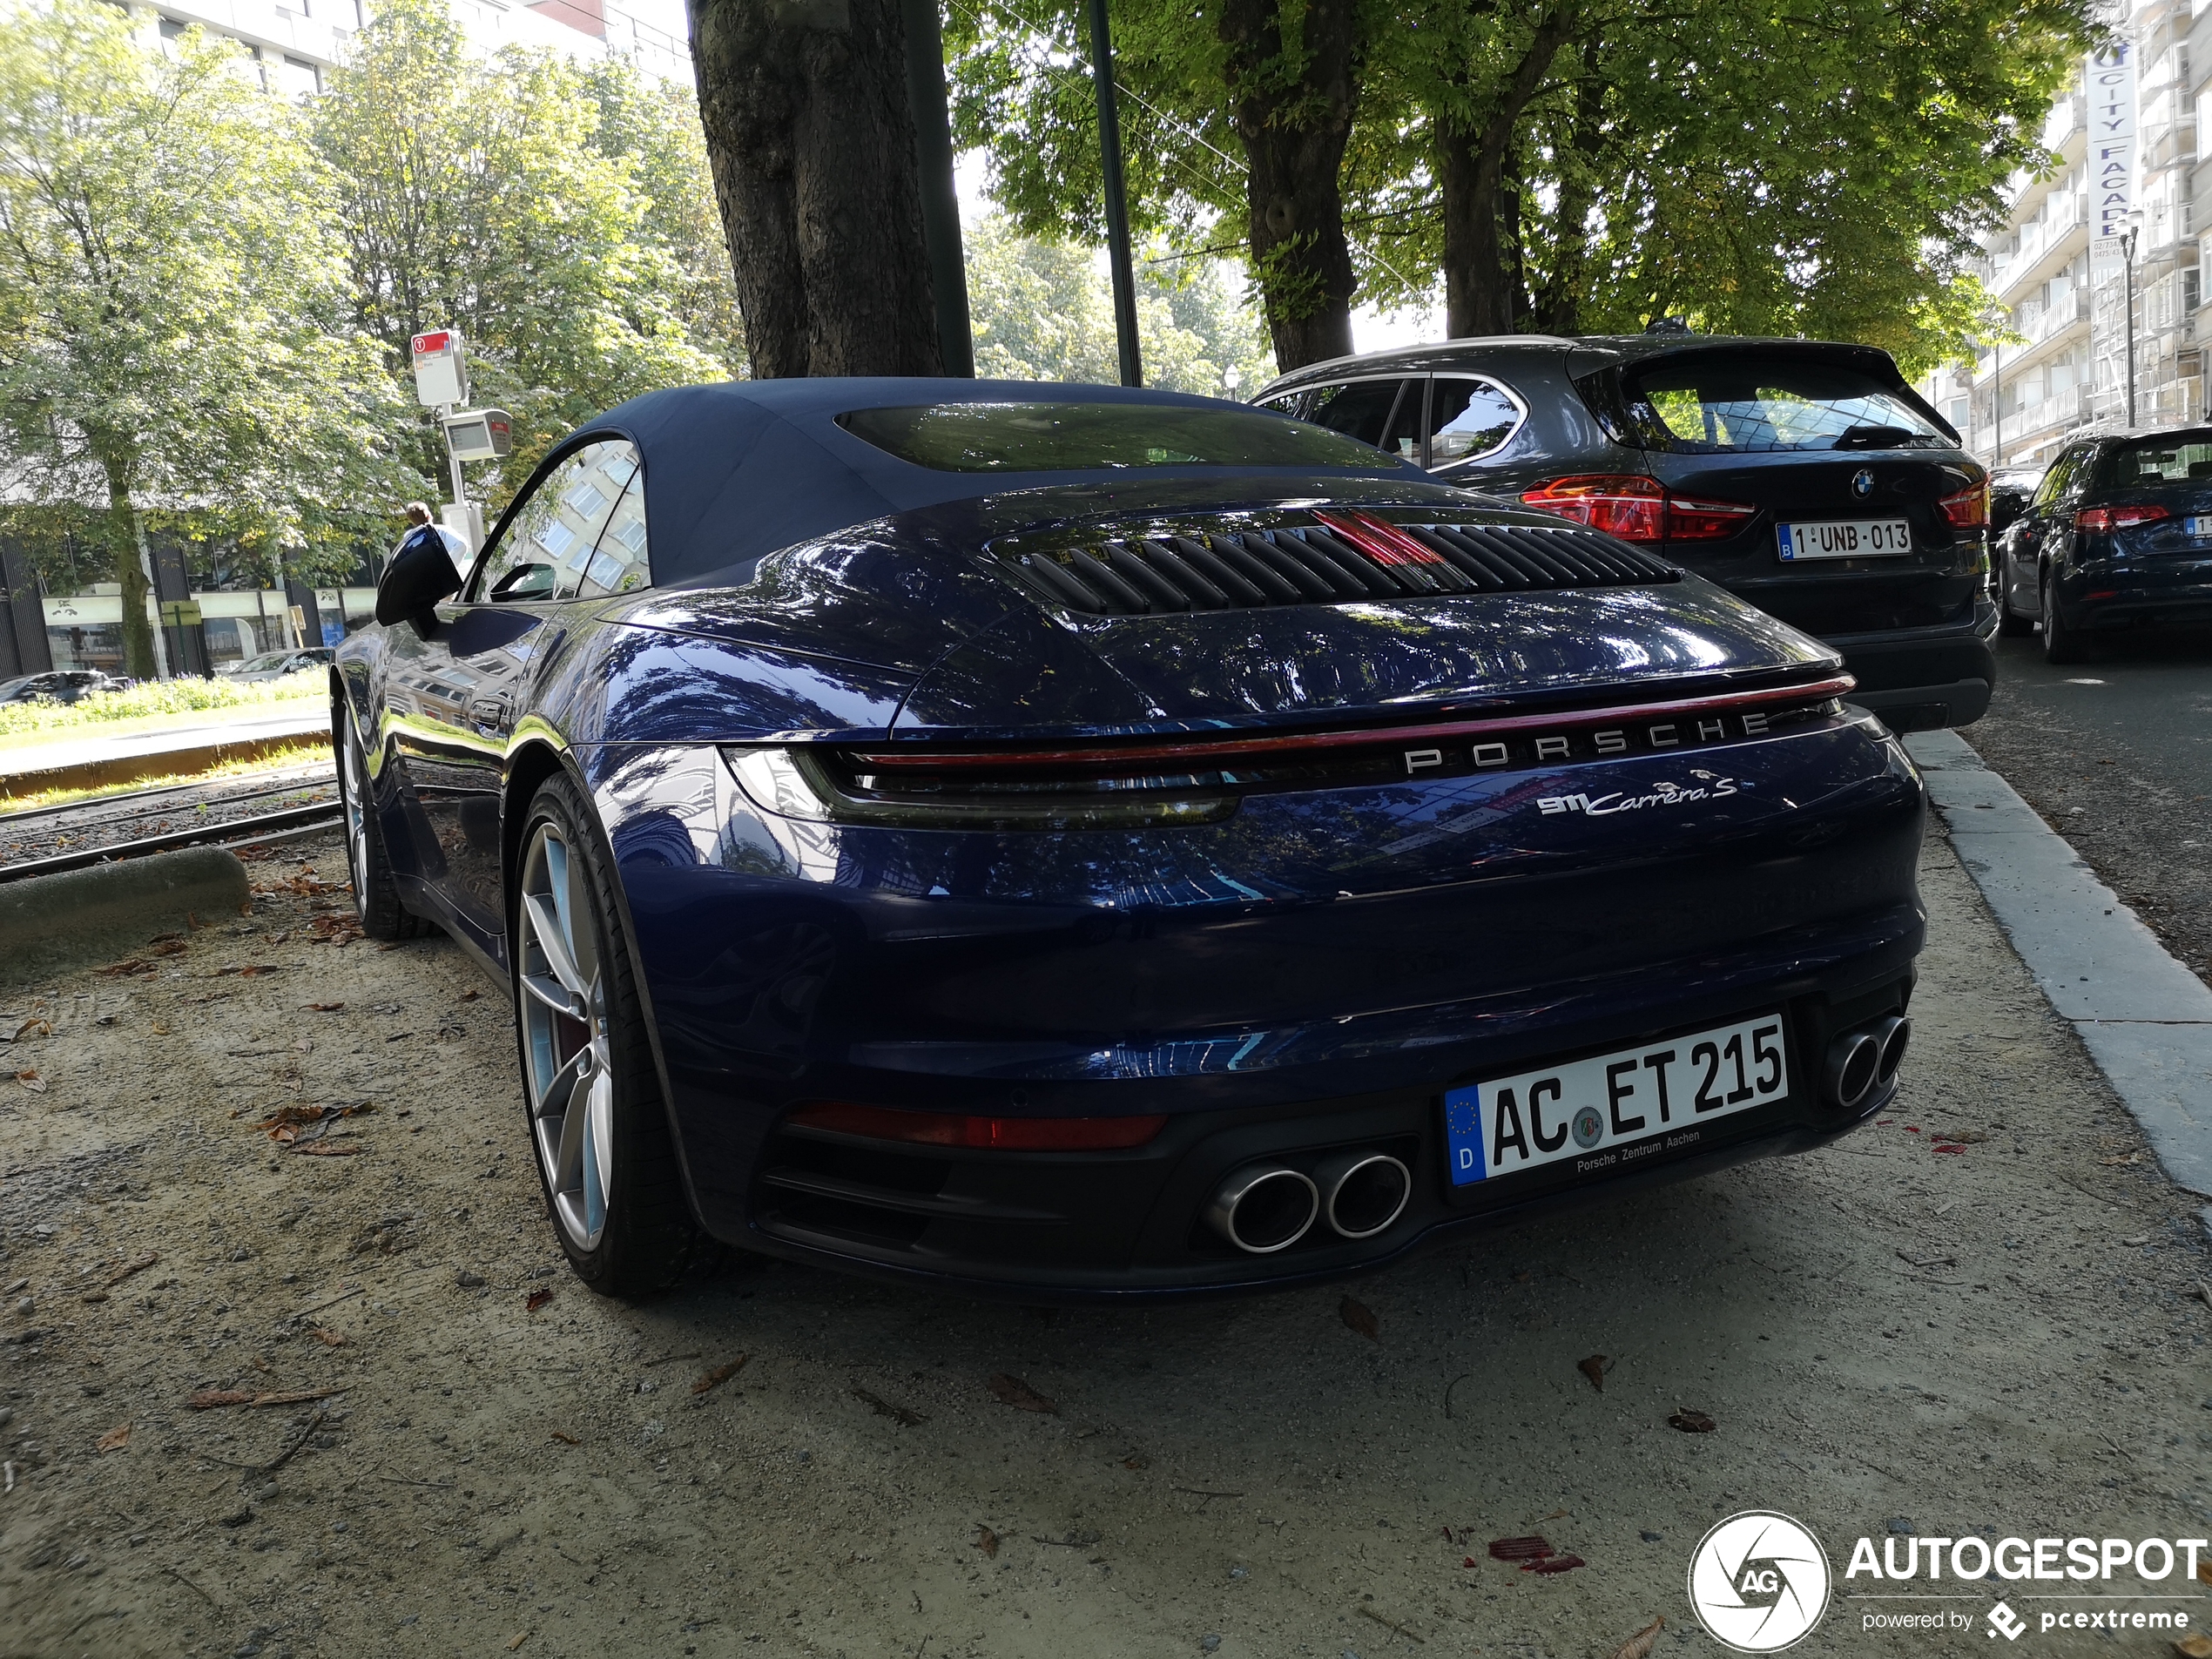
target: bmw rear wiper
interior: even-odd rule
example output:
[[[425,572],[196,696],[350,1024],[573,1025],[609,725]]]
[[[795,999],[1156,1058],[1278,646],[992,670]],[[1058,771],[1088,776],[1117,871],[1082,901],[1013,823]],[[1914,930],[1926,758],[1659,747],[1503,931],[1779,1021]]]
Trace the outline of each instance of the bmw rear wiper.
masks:
[[[1912,446],[1919,442],[1923,435],[1905,428],[1892,425],[1865,424],[1850,427],[1837,438],[1834,447],[1838,449],[1885,448]]]

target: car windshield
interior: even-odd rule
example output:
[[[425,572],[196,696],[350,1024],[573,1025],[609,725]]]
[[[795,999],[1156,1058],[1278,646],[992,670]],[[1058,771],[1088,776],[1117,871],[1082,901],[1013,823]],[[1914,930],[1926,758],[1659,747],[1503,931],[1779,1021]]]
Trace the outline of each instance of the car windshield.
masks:
[[[260,655],[243,661],[234,665],[231,671],[234,673],[267,671],[277,667],[289,660],[292,655],[288,651]]]
[[[1723,357],[1654,365],[1641,371],[1632,381],[1632,395],[1646,406],[1669,448],[1693,453],[1951,447],[1953,442],[1922,411],[1869,374],[1844,364],[1767,358]]]
[[[854,410],[838,418],[853,435],[914,465],[949,472],[1054,472],[1090,469],[1182,467],[1309,467],[1377,469],[1375,449],[1320,427],[1252,410],[1141,403],[1038,401],[942,404]]]
[[[2198,431],[2128,442],[2113,450],[2106,464],[2106,487],[2117,489],[2137,488],[2212,481],[2212,431]]]

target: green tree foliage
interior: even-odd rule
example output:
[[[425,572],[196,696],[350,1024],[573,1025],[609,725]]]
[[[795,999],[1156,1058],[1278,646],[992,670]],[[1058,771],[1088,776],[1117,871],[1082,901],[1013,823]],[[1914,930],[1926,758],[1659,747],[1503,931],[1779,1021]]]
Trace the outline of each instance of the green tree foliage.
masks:
[[[455,326],[468,341],[475,401],[505,408],[515,418],[516,455],[500,468],[491,504],[502,504],[546,448],[588,416],[648,389],[729,377],[732,306],[710,270],[711,201],[689,101],[659,98],[617,69],[587,72],[549,53],[509,50],[489,60],[472,57],[441,0],[384,0],[314,109],[317,139],[340,179],[339,214],[346,230],[360,323],[402,356],[413,334]],[[420,423],[415,462],[430,477],[443,472],[440,440],[427,418]]]
[[[1361,0],[1345,21],[1341,0],[1270,0],[1277,50],[1251,60],[1247,0],[1117,0],[1115,20],[1136,220],[1179,241],[1230,240],[1251,249],[1285,368],[1284,313],[1314,304],[1314,272],[1263,246],[1262,208],[1289,214],[1310,239],[1341,224],[1362,297],[1387,307],[1429,298],[1441,275],[1452,331],[1634,332],[1660,315],[1681,314],[1705,331],[1811,334],[1868,340],[1897,352],[1909,371],[1957,354],[1979,329],[1984,300],[1966,268],[1977,234],[2001,219],[2006,179],[2047,163],[2038,142],[2043,113],[2094,33],[2087,0],[1548,0],[1514,9],[1480,0]],[[961,138],[989,148],[1001,198],[1025,232],[1096,235],[1096,121],[1085,109],[1078,0],[1029,0],[1018,15],[1000,0],[955,8],[954,74]],[[1254,84],[1281,101],[1276,127],[1354,112],[1329,206],[1258,192]],[[1310,39],[1324,24],[1344,43],[1333,90],[1317,71]]]
[[[141,553],[145,513],[221,523],[235,535],[292,550],[347,544],[363,528],[360,509],[391,481],[392,382],[374,342],[352,326],[328,180],[293,107],[265,93],[244,73],[235,47],[190,32],[158,51],[121,10],[92,0],[43,0],[0,19],[0,421],[22,488],[105,554],[121,583],[127,666],[141,676],[155,668]],[[294,567],[318,575],[310,551]]]
[[[968,226],[964,236],[979,377],[1114,383],[1118,377],[1116,327],[1109,279],[1096,252],[1067,241],[1024,237],[1001,215],[990,215]],[[1148,384],[1174,390],[1222,396],[1224,372],[1234,367],[1247,393],[1271,374],[1267,339],[1223,265],[1195,260],[1140,266],[1138,292],[1141,341]]]

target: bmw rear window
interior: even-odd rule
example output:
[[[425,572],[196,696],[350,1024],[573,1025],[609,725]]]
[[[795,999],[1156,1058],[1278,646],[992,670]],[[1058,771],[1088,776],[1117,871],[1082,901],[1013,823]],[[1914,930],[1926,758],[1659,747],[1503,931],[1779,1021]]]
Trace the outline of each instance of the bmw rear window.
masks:
[[[1373,448],[1320,427],[1258,411],[1142,403],[1023,401],[953,403],[853,410],[839,416],[840,424],[854,435],[908,462],[934,470],[954,472],[1060,472],[1090,469],[1187,467],[1352,468],[1372,473],[1380,463]]]
[[[2111,452],[2105,465],[2104,488],[2141,488],[2212,480],[2212,432],[2199,431],[2127,443]]]
[[[1684,453],[1730,453],[1954,447],[1955,442],[1914,405],[1871,374],[1847,364],[1731,356],[1654,364],[1630,375],[1629,396],[1649,436],[1661,447]]]

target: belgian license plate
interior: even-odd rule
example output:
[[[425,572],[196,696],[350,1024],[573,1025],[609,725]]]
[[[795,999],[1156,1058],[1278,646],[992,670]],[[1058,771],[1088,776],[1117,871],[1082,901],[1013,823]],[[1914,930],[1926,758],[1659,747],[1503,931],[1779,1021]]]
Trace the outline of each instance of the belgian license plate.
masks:
[[[2188,516],[2184,519],[2184,533],[2192,539],[2212,539],[2212,516]]]
[[[1898,518],[1861,521],[1782,522],[1777,526],[1779,556],[1784,561],[1907,555],[1912,551],[1909,520]]]
[[[1577,1174],[1599,1175],[1700,1141],[1709,1121],[1782,1100],[1791,1092],[1782,1017],[1773,1012],[1737,1023],[1452,1089],[1444,1097],[1452,1184],[1460,1187],[1573,1160]]]

